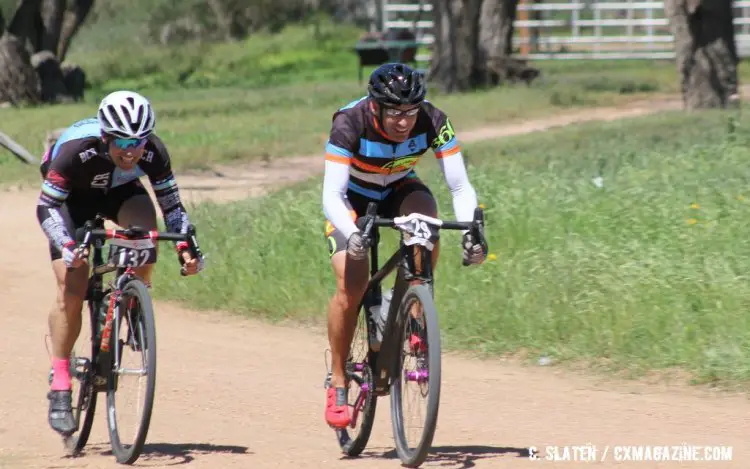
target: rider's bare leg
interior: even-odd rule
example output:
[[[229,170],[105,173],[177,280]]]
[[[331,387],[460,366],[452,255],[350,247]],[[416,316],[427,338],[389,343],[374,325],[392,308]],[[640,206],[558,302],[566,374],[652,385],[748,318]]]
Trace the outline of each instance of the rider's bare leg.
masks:
[[[81,266],[69,272],[62,259],[52,260],[52,266],[57,286],[56,302],[48,317],[48,323],[52,344],[53,367],[62,361],[67,362],[81,329],[81,311],[86,291],[88,276],[88,265]],[[65,389],[70,387],[70,377],[67,368],[63,366],[63,370],[56,370],[55,377],[52,388]]]
[[[356,261],[349,258],[344,250],[334,254],[331,259],[331,263],[336,279],[336,290],[329,302],[328,309],[328,335],[332,358],[331,369],[331,386],[336,387],[342,387],[346,386],[345,377],[345,363],[349,353],[351,344],[356,326],[358,307],[367,284],[369,275],[368,268],[368,259]]]

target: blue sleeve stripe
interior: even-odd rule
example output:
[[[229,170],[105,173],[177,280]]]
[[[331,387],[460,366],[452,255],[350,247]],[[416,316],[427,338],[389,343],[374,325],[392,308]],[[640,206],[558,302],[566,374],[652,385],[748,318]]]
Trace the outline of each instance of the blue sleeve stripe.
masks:
[[[353,153],[341,147],[335,145],[329,142],[326,146],[326,153],[345,157],[350,159],[353,155]]]
[[[446,151],[452,149],[457,146],[457,141],[455,137],[452,138],[447,142],[443,145],[439,147],[436,151],[442,151],[440,152]]]

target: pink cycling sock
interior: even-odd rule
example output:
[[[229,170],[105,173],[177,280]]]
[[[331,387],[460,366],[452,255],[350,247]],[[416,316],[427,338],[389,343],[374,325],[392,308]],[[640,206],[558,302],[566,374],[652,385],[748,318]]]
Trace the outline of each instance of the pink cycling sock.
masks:
[[[55,391],[64,390],[71,390],[71,380],[69,368],[69,359],[64,359],[52,358],[53,380],[51,384],[51,390]]]

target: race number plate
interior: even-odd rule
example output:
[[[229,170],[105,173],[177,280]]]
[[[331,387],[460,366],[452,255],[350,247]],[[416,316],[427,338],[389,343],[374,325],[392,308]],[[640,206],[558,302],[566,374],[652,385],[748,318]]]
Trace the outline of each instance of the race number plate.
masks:
[[[403,216],[394,218],[394,223],[399,229],[405,233],[404,244],[408,246],[410,245],[419,244],[430,250],[434,249],[434,244],[439,238],[439,228],[442,224],[441,220],[420,214],[414,213],[407,216]]]
[[[127,240],[119,239],[110,240],[109,263],[117,267],[125,268],[129,267],[134,268],[155,263],[157,259],[157,253],[154,241],[150,239]]]

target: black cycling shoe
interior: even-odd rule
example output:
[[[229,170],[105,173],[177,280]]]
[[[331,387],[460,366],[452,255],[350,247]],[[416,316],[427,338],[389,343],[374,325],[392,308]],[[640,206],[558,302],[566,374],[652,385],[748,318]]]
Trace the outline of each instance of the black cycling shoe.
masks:
[[[50,401],[48,420],[52,429],[65,436],[71,435],[75,430],[75,422],[72,414],[71,393],[69,390],[63,391],[50,391],[47,396]]]

